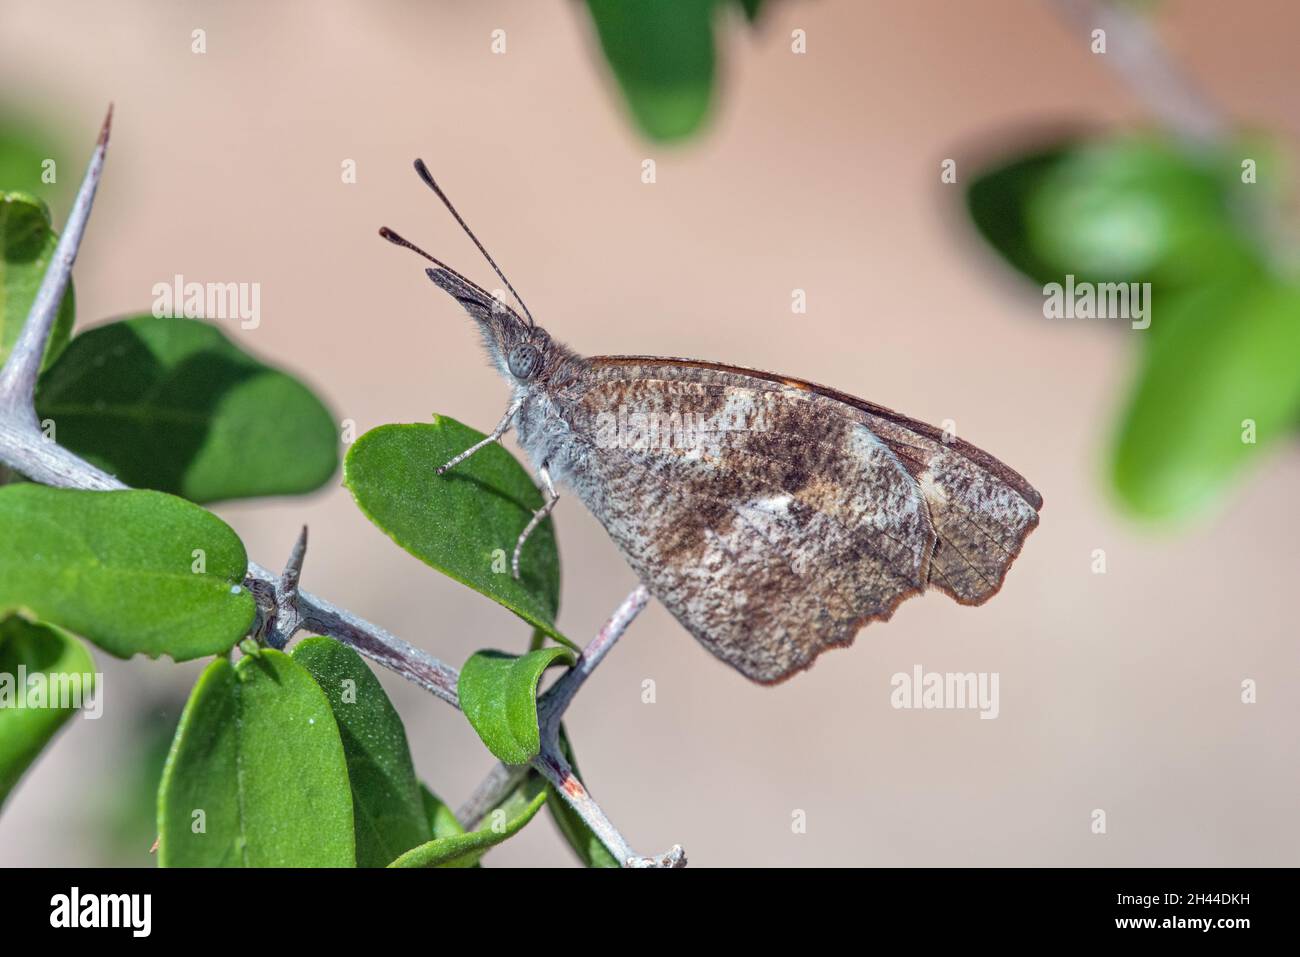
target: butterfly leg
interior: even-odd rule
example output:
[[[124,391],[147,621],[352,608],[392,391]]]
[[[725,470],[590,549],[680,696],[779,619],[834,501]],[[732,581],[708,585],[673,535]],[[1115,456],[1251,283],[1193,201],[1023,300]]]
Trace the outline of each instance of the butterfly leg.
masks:
[[[544,463],[539,470],[539,474],[543,480],[547,491],[548,499],[542,507],[534,512],[532,517],[518,539],[512,557],[512,574],[517,581],[520,577],[520,560],[522,549],[527,539],[535,529],[552,511],[559,498],[547,468]]]
[[[440,476],[484,447],[499,440],[508,430],[515,414],[519,411],[523,401],[517,399],[511,405],[492,433],[451,459],[436,470],[436,474]]]

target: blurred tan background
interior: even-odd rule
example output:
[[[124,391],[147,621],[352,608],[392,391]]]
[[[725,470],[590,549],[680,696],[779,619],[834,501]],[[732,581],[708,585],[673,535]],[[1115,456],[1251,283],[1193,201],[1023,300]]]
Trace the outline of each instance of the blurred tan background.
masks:
[[[649,854],[681,842],[694,865],[1297,865],[1300,855],[1295,573],[1300,565],[1297,450],[1276,454],[1211,515],[1174,535],[1131,524],[1110,505],[1100,473],[1109,427],[1137,355],[1127,329],[1043,321],[1039,293],[1007,274],[962,223],[960,187],[939,183],[940,161],[956,158],[959,180],[1029,123],[1137,124],[1144,118],[1128,92],[1042,2],[775,2],[756,34],[733,17],[722,38],[722,91],[712,129],[683,148],[645,143],[628,123],[581,6],[566,2],[88,2],[8,0],[0,24],[1,99],[50,118],[83,163],[108,100],[118,108],[107,172],[76,275],[79,325],[150,306],[152,284],[172,278],[262,283],[261,328],[226,328],[244,347],[305,377],[357,431],[443,412],[487,430],[506,408],[506,389],[483,360],[469,321],[424,278],[419,263],[374,235],[386,223],[493,288],[491,272],[409,168],[422,155],[549,331],[581,352],[684,355],[772,369],[840,388],[933,422],[954,418],[960,433],[1021,470],[1045,495],[1041,524],[997,599],[976,610],[930,594],[779,688],[754,687],[706,654],[662,609],[652,604],[579,697],[567,721],[589,786],[636,849]],[[528,629],[494,604],[422,566],[373,528],[338,485],[314,497],[219,507],[260,563],[279,567],[303,521],[312,529],[303,583],[456,665],[482,645],[523,649]],[[163,726],[202,666],[97,657],[106,673],[105,721],[74,720],[19,787],[0,818],[0,864],[149,863],[148,842],[108,847],[104,809],[148,815],[149,789],[124,785],[141,747],[134,711]],[[1280,2],[1206,3],[1168,3],[1158,22],[1175,54],[1234,118],[1296,140],[1295,6]],[[591,635],[635,582],[595,521],[571,498],[556,511],[565,574],[560,625],[579,641]],[[421,776],[453,806],[465,798],[492,761],[459,713],[383,674],[406,723]],[[919,664],[927,670],[999,672],[1002,715],[891,709],[889,676]],[[550,823],[540,819],[488,858],[489,865],[563,865],[573,860]],[[790,315],[793,288],[807,289],[808,315]],[[790,54],[790,30],[807,30],[808,54]],[[1258,704],[1239,702],[1244,678],[1259,682]],[[657,160],[658,183],[640,183],[642,159]],[[190,53],[192,29],[207,30],[207,54]],[[489,52],[495,28],[507,31],[507,54]],[[341,183],[343,160],[356,159],[358,183]],[[1096,808],[1109,815],[1104,837],[1089,829]],[[1108,573],[1091,573],[1096,548],[1106,550]],[[657,703],[641,703],[644,679],[656,681]],[[794,811],[807,812],[807,834],[791,833]]]

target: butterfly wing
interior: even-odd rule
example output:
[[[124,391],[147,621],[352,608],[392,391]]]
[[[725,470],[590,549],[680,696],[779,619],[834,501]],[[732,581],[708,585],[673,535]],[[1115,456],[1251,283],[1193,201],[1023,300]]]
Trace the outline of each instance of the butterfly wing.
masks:
[[[775,683],[806,667],[827,647],[849,644],[864,623],[887,619],[901,601],[934,583],[960,601],[977,605],[996,592],[1036,517],[1042,499],[1018,475],[972,445],[945,441],[938,430],[817,385],[751,370],[688,360],[641,357],[596,357],[566,397],[570,429],[581,448],[582,463],[567,478],[656,598],[709,650],[756,682]]]

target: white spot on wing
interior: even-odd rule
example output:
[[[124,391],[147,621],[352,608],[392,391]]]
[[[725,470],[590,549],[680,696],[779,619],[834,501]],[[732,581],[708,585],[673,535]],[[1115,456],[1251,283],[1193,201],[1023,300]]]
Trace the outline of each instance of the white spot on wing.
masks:
[[[764,512],[774,516],[783,517],[788,515],[793,498],[790,494],[783,493],[778,495],[754,500],[748,504],[749,508]]]

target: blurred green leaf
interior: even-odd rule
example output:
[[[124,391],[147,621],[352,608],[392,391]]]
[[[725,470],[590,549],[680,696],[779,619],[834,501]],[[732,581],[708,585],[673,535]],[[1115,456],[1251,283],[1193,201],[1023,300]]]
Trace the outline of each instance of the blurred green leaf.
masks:
[[[95,492],[50,488],[27,483],[0,487],[0,614],[23,609],[77,633],[117,657],[166,654],[179,661],[228,651],[251,628],[256,610],[252,595],[241,585],[248,565],[243,544],[232,530],[216,516],[185,500],[150,491]]]
[[[1059,280],[1062,274],[1058,264],[1047,260],[1031,241],[1028,222],[1030,206],[1048,171],[1058,166],[1071,148],[1070,143],[1030,153],[981,172],[972,179],[966,193],[967,212],[980,235],[1013,268],[1039,285]]]
[[[1258,459],[1272,442],[1291,436],[1300,413],[1300,288],[1265,277],[1233,278],[1191,289],[1161,303],[1152,325],[1163,324],[1161,335],[1149,337],[1142,370],[1122,421],[1113,462],[1113,481],[1123,502],[1136,512],[1153,518],[1179,518],[1201,507],[1247,464]],[[1253,421],[1254,443],[1243,440],[1249,435],[1247,420]]]
[[[1141,136],[1090,142],[1066,142],[1031,153],[980,173],[971,181],[966,198],[968,211],[979,233],[1014,268],[1040,285],[1061,281],[1068,274],[1090,282],[1148,281],[1165,293],[1202,280],[1208,273],[1216,275],[1252,269],[1259,256],[1249,228],[1269,187],[1241,183],[1240,148],[1197,153],[1158,137]],[[1273,162],[1267,148],[1256,143],[1248,152]]]
[[[16,342],[57,244],[58,236],[52,229],[49,211],[42,201],[29,194],[17,192],[0,192],[0,365],[4,362]],[[43,367],[48,367],[66,346],[74,323],[75,299],[70,282],[60,306],[43,358]]]
[[[352,867],[355,863],[353,805],[343,745],[327,698],[311,674],[286,655],[268,648],[233,665],[223,657],[213,662],[198,680],[184,713],[163,774],[158,803],[159,866]]]
[[[356,652],[330,637],[309,637],[296,644],[291,658],[310,672],[325,693],[335,717],[346,757],[354,807],[357,865],[361,867],[384,867],[405,851],[432,839],[429,816],[415,773],[403,723],[376,677]]]
[[[1065,153],[1057,163],[1046,169],[1028,208],[1028,243],[1059,270],[1087,280],[1152,281],[1167,290],[1200,280],[1208,270],[1220,272],[1253,256],[1238,221],[1238,209],[1233,197],[1248,188],[1241,183],[1235,161],[1216,153],[1194,153],[1167,140],[1153,137],[1133,137],[1086,144]]]
[[[756,22],[764,4],[764,0],[737,0],[746,17],[751,23]]]
[[[54,626],[11,615],[0,618],[0,806],[4,802],[22,775],[66,721],[78,711],[77,707],[94,693],[94,663],[89,652],[77,638]]]
[[[543,672],[555,663],[574,664],[574,656],[564,648],[546,647],[517,656],[494,650],[480,651],[471,656],[459,672],[458,693],[461,709],[484,743],[498,759],[508,764],[526,764],[540,752],[540,741],[536,697],[538,683]]]
[[[344,462],[344,480],[364,514],[405,550],[437,570],[487,596],[552,637],[567,643],[554,624],[559,592],[559,562],[551,520],[547,519],[531,534],[521,557],[521,581],[514,580],[509,566],[517,538],[542,502],[541,494],[518,462],[498,444],[489,445],[444,475],[435,474],[438,467],[483,438],[482,434],[446,417],[436,417],[434,424],[384,425],[363,435],[351,447]]]
[[[118,721],[124,724],[118,741],[110,745],[104,761],[111,768],[102,782],[102,799],[78,824],[74,837],[86,850],[86,866],[107,867],[155,867],[155,859],[151,848],[157,838],[157,796],[163,771],[186,699],[185,695],[176,696],[172,689],[151,688],[142,696],[137,695],[121,709],[129,715],[117,714]]]
[[[709,111],[713,92],[715,68],[713,25],[714,0],[587,0],[603,50],[638,126],[650,138],[662,141],[678,140],[696,131]]]
[[[547,807],[557,828],[584,866],[591,868],[617,868],[621,865],[572,807],[548,782],[547,789]],[[559,734],[561,750],[568,761],[575,777],[582,782],[582,777],[577,765],[567,733],[562,724]]]
[[[392,863],[391,867],[474,867],[486,851],[517,833],[534,817],[546,800],[545,786],[539,775],[531,772],[519,787],[504,801],[486,815],[479,830],[440,837],[407,852]]]
[[[126,484],[180,495],[197,502],[309,492],[325,484],[338,468],[339,436],[332,415],[312,392],[289,375],[260,363],[232,343],[221,330],[204,321],[137,316],[97,327],[76,337],[58,361],[42,375],[37,392],[38,416],[53,421],[57,442],[119,477]]]
[[[0,192],[11,191],[28,193],[57,209],[63,209],[62,201],[68,197],[79,170],[73,168],[64,170],[63,161],[67,154],[63,144],[56,144],[50,134],[38,123],[0,108]],[[51,175],[55,179],[54,183],[45,182]]]

